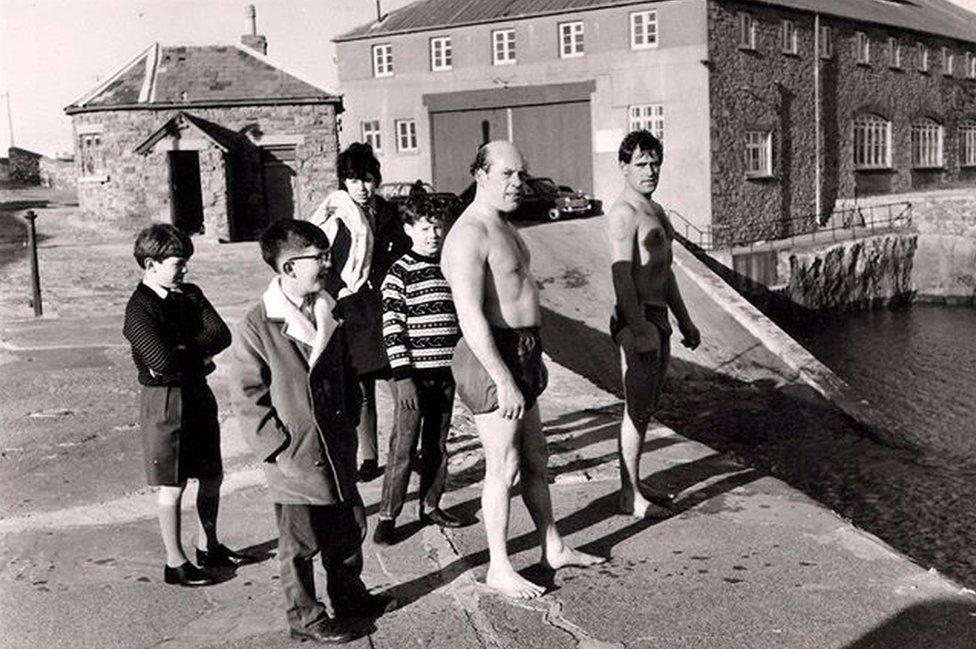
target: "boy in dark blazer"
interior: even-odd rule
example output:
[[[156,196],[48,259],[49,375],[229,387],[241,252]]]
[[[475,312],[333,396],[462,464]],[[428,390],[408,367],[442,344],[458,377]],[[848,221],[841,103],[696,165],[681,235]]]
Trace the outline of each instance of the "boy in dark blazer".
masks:
[[[286,219],[272,223],[259,240],[263,258],[276,272],[260,302],[251,308],[240,323],[232,350],[231,396],[244,438],[263,464],[279,530],[278,556],[291,636],[321,642],[344,642],[353,638],[347,618],[373,617],[384,612],[390,600],[369,594],[360,577],[363,564],[361,548],[366,529],[364,508],[356,484],[357,421],[361,398],[355,373],[349,361],[344,329],[333,316],[334,300],[322,289],[330,263],[329,241],[320,228],[305,221]],[[324,605],[316,599],[311,558],[320,552],[327,577],[327,591],[336,617],[330,618]]]

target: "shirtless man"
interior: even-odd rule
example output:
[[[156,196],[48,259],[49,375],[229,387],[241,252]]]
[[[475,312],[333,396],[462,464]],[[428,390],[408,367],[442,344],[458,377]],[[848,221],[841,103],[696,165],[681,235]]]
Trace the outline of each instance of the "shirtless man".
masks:
[[[659,140],[645,129],[627,134],[619,147],[618,159],[625,183],[624,189],[608,212],[607,217],[616,308],[610,323],[611,336],[621,349],[621,360],[626,406],[618,442],[621,484],[619,503],[621,512],[640,518],[660,518],[670,514],[669,510],[650,501],[667,501],[667,495],[653,492],[640,484],[639,463],[646,430],[658,403],[669,359],[671,330],[668,317],[668,308],[675,316],[686,347],[694,349],[700,344],[700,334],[687,312],[671,267],[673,229],[662,207],[650,199],[657,186],[663,158],[663,148]]]
[[[528,249],[506,217],[518,207],[522,196],[525,167],[521,154],[510,142],[496,141],[481,146],[470,169],[477,185],[474,200],[458,219],[446,239],[442,255],[442,269],[452,291],[463,337],[456,349],[452,367],[459,396],[472,411],[485,456],[486,468],[481,500],[490,558],[486,583],[503,594],[518,598],[532,598],[543,594],[545,588],[520,576],[512,565],[507,550],[510,491],[520,475],[522,495],[540,537],[542,566],[555,569],[570,565],[591,566],[606,560],[571,549],[555,527],[547,480],[547,452],[537,401],[547,382],[539,334],[541,315],[536,283],[530,271]]]

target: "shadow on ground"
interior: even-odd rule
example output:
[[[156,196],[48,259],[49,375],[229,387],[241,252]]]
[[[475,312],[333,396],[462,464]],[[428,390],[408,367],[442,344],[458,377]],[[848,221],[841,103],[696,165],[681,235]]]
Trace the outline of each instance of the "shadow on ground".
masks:
[[[976,646],[976,613],[972,605],[955,600],[935,600],[908,607],[852,643],[846,645],[845,649],[887,649],[893,647],[937,647],[941,649],[969,649]]]

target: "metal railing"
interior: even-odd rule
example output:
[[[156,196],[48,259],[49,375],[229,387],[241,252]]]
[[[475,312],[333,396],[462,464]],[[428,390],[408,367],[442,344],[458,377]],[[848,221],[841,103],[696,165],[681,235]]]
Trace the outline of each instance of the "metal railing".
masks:
[[[812,214],[781,221],[776,224],[782,231],[789,231],[788,236],[745,238],[728,241],[716,237],[711,228],[701,229],[675,210],[666,210],[676,232],[688,242],[706,251],[731,248],[792,247],[799,243],[811,243],[854,239],[872,234],[878,230],[908,230],[913,226],[912,207],[911,202],[896,202],[876,205],[856,206],[818,215]]]

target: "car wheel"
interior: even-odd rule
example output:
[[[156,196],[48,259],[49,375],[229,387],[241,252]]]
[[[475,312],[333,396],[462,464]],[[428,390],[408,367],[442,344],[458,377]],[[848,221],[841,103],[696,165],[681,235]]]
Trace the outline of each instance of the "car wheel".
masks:
[[[557,207],[553,207],[548,210],[547,214],[549,221],[557,221],[561,219],[562,213]]]

